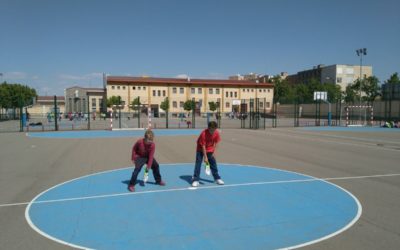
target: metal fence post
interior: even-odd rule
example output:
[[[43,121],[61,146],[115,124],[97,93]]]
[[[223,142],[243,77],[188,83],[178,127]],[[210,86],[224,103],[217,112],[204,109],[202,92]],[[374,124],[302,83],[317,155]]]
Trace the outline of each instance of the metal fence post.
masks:
[[[58,131],[58,125],[57,120],[58,122],[58,117],[57,112],[58,114],[57,109],[57,97],[58,96],[54,95],[54,112],[55,126],[55,130]]]

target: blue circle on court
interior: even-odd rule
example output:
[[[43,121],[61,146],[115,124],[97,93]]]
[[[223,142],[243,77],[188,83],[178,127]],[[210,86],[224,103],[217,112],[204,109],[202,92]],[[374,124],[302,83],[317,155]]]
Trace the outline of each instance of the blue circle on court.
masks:
[[[160,164],[161,173],[168,186],[156,186],[151,175],[146,185],[140,180],[144,171],[139,176],[139,182],[134,193],[128,192],[127,187],[133,168],[118,169],[86,176],[60,184],[45,191],[34,198],[26,208],[26,218],[31,227],[44,236],[63,244],[78,248],[107,249],[262,249],[295,248],[318,242],[338,234],[353,225],[361,215],[361,205],[353,195],[344,189],[326,181],[297,173],[263,167],[231,164],[218,164],[219,172],[225,182],[223,186],[215,184],[211,176],[206,176],[203,172],[200,187],[193,189],[190,185],[194,164]]]
[[[26,135],[30,137],[53,138],[66,138],[70,139],[75,138],[104,138],[127,137],[139,137],[144,135],[144,129],[139,129],[137,130],[112,130],[114,131],[106,130],[93,130],[71,131],[63,131],[41,132],[31,132]],[[199,135],[202,130],[196,129],[153,129],[155,136],[168,136],[191,135]]]

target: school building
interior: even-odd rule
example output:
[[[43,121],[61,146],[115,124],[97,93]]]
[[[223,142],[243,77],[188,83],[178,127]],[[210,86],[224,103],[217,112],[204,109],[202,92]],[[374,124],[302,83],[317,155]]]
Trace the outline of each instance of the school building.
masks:
[[[225,113],[236,112],[240,112],[242,100],[259,98],[259,109],[270,113],[272,107],[273,97],[273,84],[269,83],[259,83],[255,81],[237,80],[217,80],[211,79],[169,78],[139,77],[105,76],[104,82],[107,95],[107,99],[113,96],[121,97],[122,112],[128,112],[132,111],[131,102],[139,96],[140,102],[144,107],[151,107],[152,113],[156,116],[160,113],[164,112],[160,107],[161,103],[168,97],[170,107],[169,111],[172,115],[185,112],[184,107],[184,103],[188,100],[195,100],[196,104],[196,112],[201,113],[210,112],[209,102],[220,103],[220,112]]]

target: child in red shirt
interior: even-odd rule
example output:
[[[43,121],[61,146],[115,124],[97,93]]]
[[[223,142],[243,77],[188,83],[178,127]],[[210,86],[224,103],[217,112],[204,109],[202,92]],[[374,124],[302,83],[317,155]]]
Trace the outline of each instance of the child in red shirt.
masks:
[[[211,171],[214,179],[216,183],[220,185],[225,185],[218,173],[217,163],[215,157],[215,153],[217,144],[219,143],[221,139],[219,133],[217,129],[217,123],[214,121],[210,121],[207,129],[203,130],[197,140],[196,159],[195,167],[194,172],[192,186],[195,187],[199,186],[200,171],[203,158],[205,163],[210,164]]]
[[[167,185],[162,181],[159,168],[159,164],[157,162],[154,158],[155,148],[155,143],[153,142],[154,138],[154,133],[150,130],[146,130],[144,138],[138,140],[134,145],[132,149],[132,155],[131,159],[135,166],[130,182],[128,187],[129,191],[134,192],[135,190],[135,186],[138,175],[144,165],[147,164],[146,168],[148,170],[152,169],[154,178],[157,184],[163,186]]]

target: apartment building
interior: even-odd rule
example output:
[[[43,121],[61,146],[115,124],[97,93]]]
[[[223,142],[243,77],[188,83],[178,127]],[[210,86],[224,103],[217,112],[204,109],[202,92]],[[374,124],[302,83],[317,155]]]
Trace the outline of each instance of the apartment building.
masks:
[[[148,107],[149,105],[154,113],[165,112],[159,108],[161,104],[168,96],[170,104],[170,108],[169,112],[173,114],[185,112],[183,106],[186,101],[195,99],[196,103],[196,107],[199,113],[210,112],[209,106],[209,102],[220,103],[220,111],[225,113],[232,112],[238,112],[242,100],[247,99],[259,98],[263,103],[260,108],[269,112],[272,106],[273,96],[273,85],[269,83],[258,83],[253,81],[239,80],[226,80],[178,78],[130,77],[107,76],[105,80],[107,93],[107,98],[114,96],[120,96],[123,106],[122,112],[132,111],[130,105],[135,98],[139,97],[141,104]],[[264,97],[265,99],[265,106],[264,106]]]
[[[360,65],[342,65],[336,64],[334,65],[326,66],[322,68],[321,73],[321,83],[334,83],[340,85],[342,90],[345,90],[349,84],[353,84],[356,80],[360,78],[360,74],[363,79],[372,76],[372,66],[362,66],[360,71]]]
[[[323,65],[318,65],[310,69],[298,72],[296,74],[288,76],[288,81],[292,84],[309,83],[312,79],[316,79],[321,83],[327,83],[336,84],[340,85],[343,91],[349,84],[353,84],[356,80],[360,78],[360,72],[362,78],[366,78],[372,76],[372,66],[362,66],[360,69],[360,65],[354,65],[336,64],[327,66]]]

